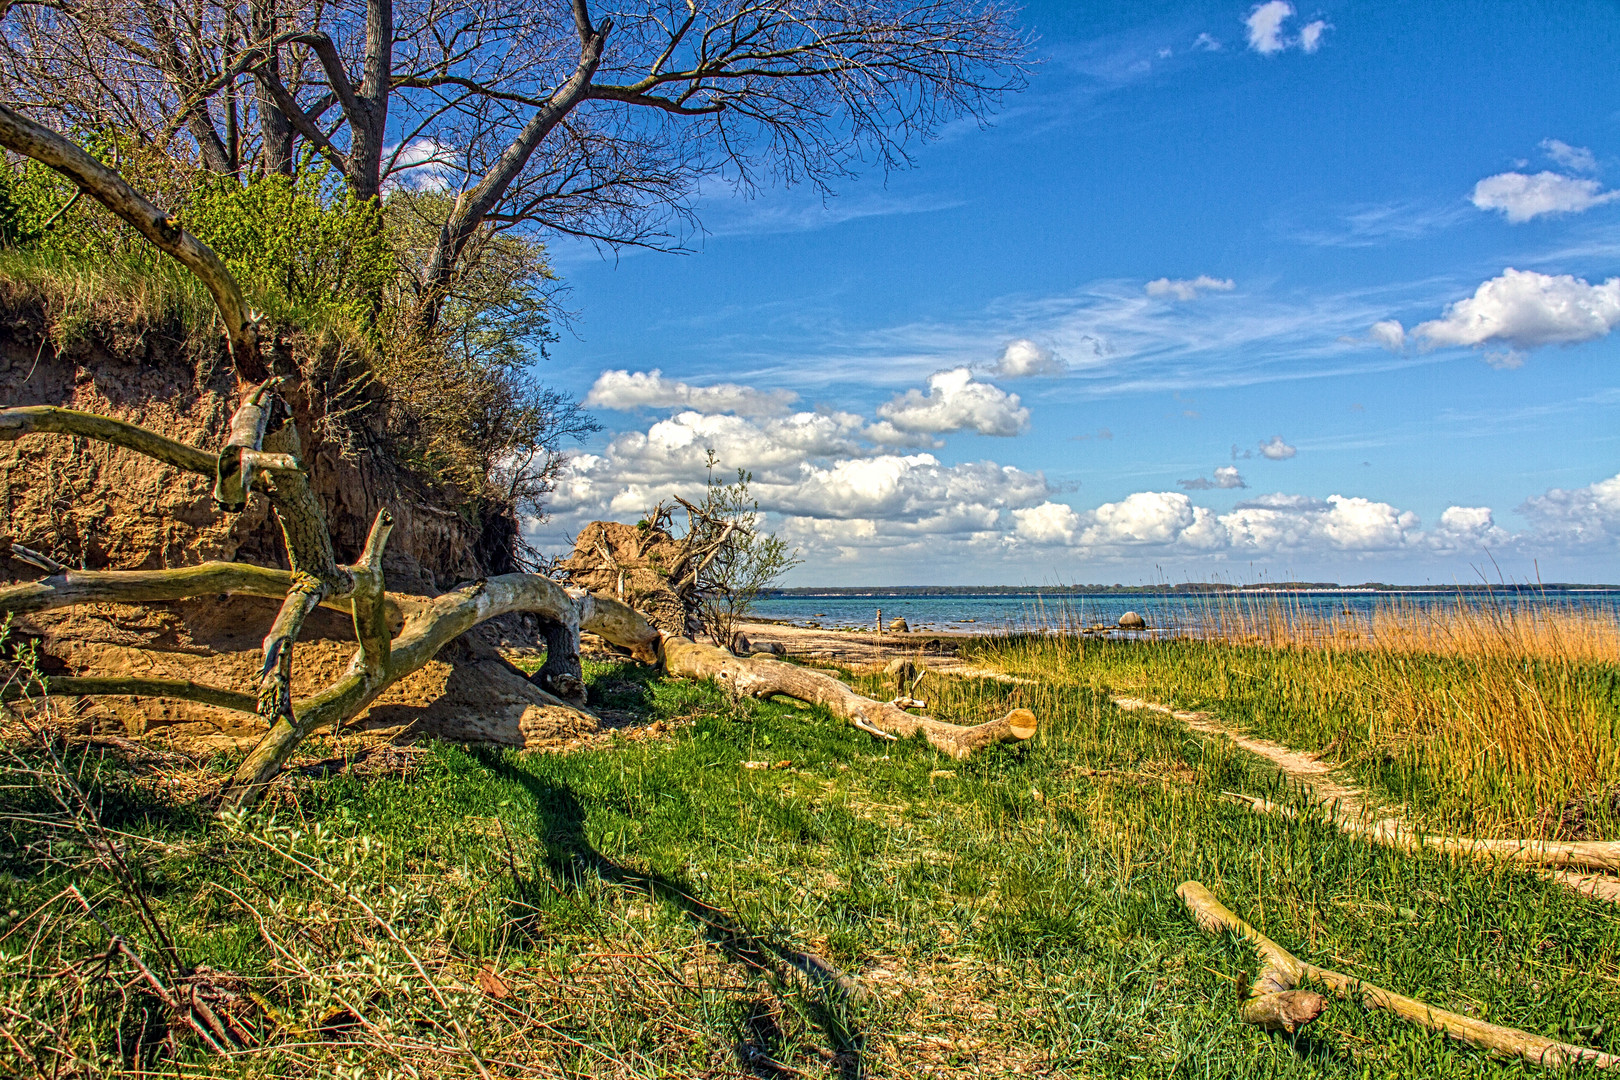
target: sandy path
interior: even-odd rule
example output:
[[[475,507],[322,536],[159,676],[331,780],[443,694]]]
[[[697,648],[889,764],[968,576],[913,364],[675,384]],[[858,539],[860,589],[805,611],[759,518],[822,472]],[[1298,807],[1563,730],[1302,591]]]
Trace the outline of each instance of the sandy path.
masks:
[[[1113,704],[1122,709],[1144,709],[1171,716],[1197,732],[1228,739],[1241,748],[1268,760],[1288,778],[1301,784],[1317,802],[1329,808],[1332,818],[1348,831],[1385,845],[1405,848],[1396,838],[1411,831],[1399,806],[1372,810],[1364,790],[1343,784],[1333,778],[1340,767],[1311,754],[1299,752],[1267,740],[1250,737],[1229,727],[1211,713],[1175,710],[1163,705],[1131,697],[1116,697]],[[1620,880],[1611,875],[1564,870],[1533,870],[1588,896],[1620,904]]]

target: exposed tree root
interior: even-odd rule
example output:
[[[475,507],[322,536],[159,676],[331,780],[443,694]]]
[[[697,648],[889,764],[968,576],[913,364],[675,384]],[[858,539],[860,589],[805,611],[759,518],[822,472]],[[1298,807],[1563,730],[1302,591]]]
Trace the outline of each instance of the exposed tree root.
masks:
[[[1303,962],[1231,912],[1201,883],[1189,880],[1176,890],[1200,926],[1213,933],[1233,932],[1251,943],[1260,955],[1263,968],[1240,1012],[1244,1020],[1273,1030],[1281,1028],[1291,1032],[1315,1019],[1321,1011],[1316,994],[1296,989],[1303,983],[1319,984],[1345,1000],[1360,999],[1366,1008],[1382,1008],[1421,1026],[1500,1055],[1518,1058],[1536,1064],[1558,1066],[1583,1063],[1602,1068],[1620,1067],[1620,1056],[1561,1042],[1443,1010],[1340,973]]]
[[[82,676],[48,681],[50,692],[89,695],[138,694],[181,698],[259,714],[270,730],[249,754],[222,794],[226,806],[244,806],[254,801],[309,732],[349,720],[395,682],[426,664],[443,646],[478,623],[508,612],[532,612],[547,625],[548,659],[539,682],[550,704],[591,718],[562,697],[583,703],[578,658],[578,613],[575,600],[547,578],[518,574],[477,582],[427,601],[386,595],[380,564],[393,519],[386,509],[378,513],[359,562],[351,566],[337,565],[324,514],[299,460],[300,437],[269,382],[249,389],[232,419],[230,435],[215,457],[120,420],[67,410],[30,407],[0,410],[0,441],[41,433],[71,434],[133,449],[179,468],[214,476],[216,502],[226,509],[240,509],[253,489],[267,493],[283,533],[291,571],[224,563],[147,572],[55,572],[42,580],[0,590],[0,612],[23,613],[94,602],[137,603],[236,592],[281,598],[282,606],[263,644],[261,671],[252,694],[180,680]],[[305,618],[320,604],[351,612],[359,647],[345,675],[311,697],[295,703],[290,693],[294,649]],[[404,619],[400,636],[390,641],[389,628],[394,618]]]

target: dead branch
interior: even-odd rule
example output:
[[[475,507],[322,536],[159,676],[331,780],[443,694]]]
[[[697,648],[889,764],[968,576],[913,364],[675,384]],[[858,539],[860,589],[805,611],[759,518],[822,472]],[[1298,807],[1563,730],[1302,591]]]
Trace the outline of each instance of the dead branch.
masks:
[[[14,441],[26,434],[53,433],[74,435],[131,449],[179,469],[211,477],[216,473],[217,459],[204,452],[131,423],[111,417],[51,406],[23,406],[0,410],[0,442]]]
[[[1344,1000],[1360,999],[1366,1008],[1382,1008],[1418,1025],[1503,1056],[1519,1058],[1534,1064],[1560,1066],[1583,1062],[1602,1068],[1620,1067],[1620,1056],[1564,1043],[1435,1008],[1423,1002],[1302,961],[1232,913],[1201,883],[1189,880],[1176,891],[1200,926],[1213,934],[1231,932],[1252,943],[1261,957],[1262,973],[1241,1013],[1246,1021],[1266,1026],[1268,1019],[1293,1014],[1295,1002],[1277,1000],[1283,993],[1294,993],[1301,983],[1314,983],[1330,989]],[[1315,1018],[1314,1014],[1295,1023],[1295,1028]]]
[[[60,573],[68,570],[67,566],[37,551],[14,542],[0,542],[4,544],[3,550],[11,558],[44,571],[48,574]]]
[[[974,726],[963,726],[914,715],[895,705],[863,697],[831,675],[782,662],[757,658],[741,658],[681,636],[662,635],[636,611],[608,597],[587,594],[579,599],[581,626],[615,644],[644,654],[659,647],[667,672],[672,676],[720,681],[738,693],[761,698],[779,694],[820,705],[860,729],[888,737],[924,736],[931,745],[957,759],[964,759],[986,746],[1031,739],[1039,728],[1035,715],[1027,709],[1014,709],[1003,718]]]
[[[142,677],[54,676],[46,678],[46,692],[53,696],[145,696],[186,700],[247,713],[255,713],[259,703],[255,695],[200,684],[193,681]],[[0,701],[14,701],[30,696],[26,687],[12,685],[0,690]]]
[[[0,588],[0,610],[24,615],[83,604],[161,602],[211,595],[248,595],[279,599],[286,595],[292,583],[291,571],[240,563],[210,561],[191,566],[149,571],[109,571],[65,570],[40,580]],[[352,609],[352,596],[328,596],[323,599],[322,606],[348,614]],[[401,619],[402,604],[412,604],[411,598],[388,596],[384,598],[390,618]]]

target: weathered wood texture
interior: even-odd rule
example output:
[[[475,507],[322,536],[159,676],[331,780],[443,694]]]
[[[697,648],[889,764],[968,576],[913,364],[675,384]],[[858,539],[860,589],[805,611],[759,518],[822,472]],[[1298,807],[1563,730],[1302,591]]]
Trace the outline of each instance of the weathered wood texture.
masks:
[[[1324,808],[1330,822],[1340,830],[1381,845],[1405,851],[1433,850],[1465,857],[1500,860],[1549,869],[1586,869],[1620,873],[1620,841],[1566,841],[1519,839],[1490,839],[1427,834],[1408,825],[1388,819],[1367,821],[1329,809]],[[1258,813],[1291,818],[1297,816],[1292,809],[1259,797],[1235,795]]]
[[[974,726],[957,725],[910,713],[896,705],[863,697],[832,675],[784,662],[753,657],[737,657],[721,649],[678,636],[661,636],[663,662],[670,676],[715,680],[743,695],[763,697],[780,694],[822,706],[860,729],[895,737],[923,736],[932,746],[960,760],[988,746],[1033,738],[1039,725],[1030,710],[1014,709],[1001,719]],[[659,638],[655,629],[634,610],[608,597],[592,596],[582,603],[583,627],[622,647],[646,649]]]

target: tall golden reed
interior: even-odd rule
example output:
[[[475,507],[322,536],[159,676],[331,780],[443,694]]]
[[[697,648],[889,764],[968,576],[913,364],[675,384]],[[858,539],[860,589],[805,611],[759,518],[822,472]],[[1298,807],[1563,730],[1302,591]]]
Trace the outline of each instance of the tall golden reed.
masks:
[[[1320,751],[1383,775],[1387,786],[1456,828],[1500,837],[1552,831],[1565,801],[1606,794],[1620,785],[1620,620],[1604,609],[1461,595],[1438,605],[1391,600],[1367,611],[1322,610],[1318,601],[1271,593],[1216,596],[1189,610],[1188,624],[1171,639],[1140,647],[1091,647],[1072,633],[1073,621],[1049,611],[1043,634],[1021,638],[1017,669],[1032,676],[1063,669],[1072,677],[1085,670],[1117,686],[1220,708],[1299,749]],[[1611,832],[1620,822],[1593,821],[1593,826]]]

